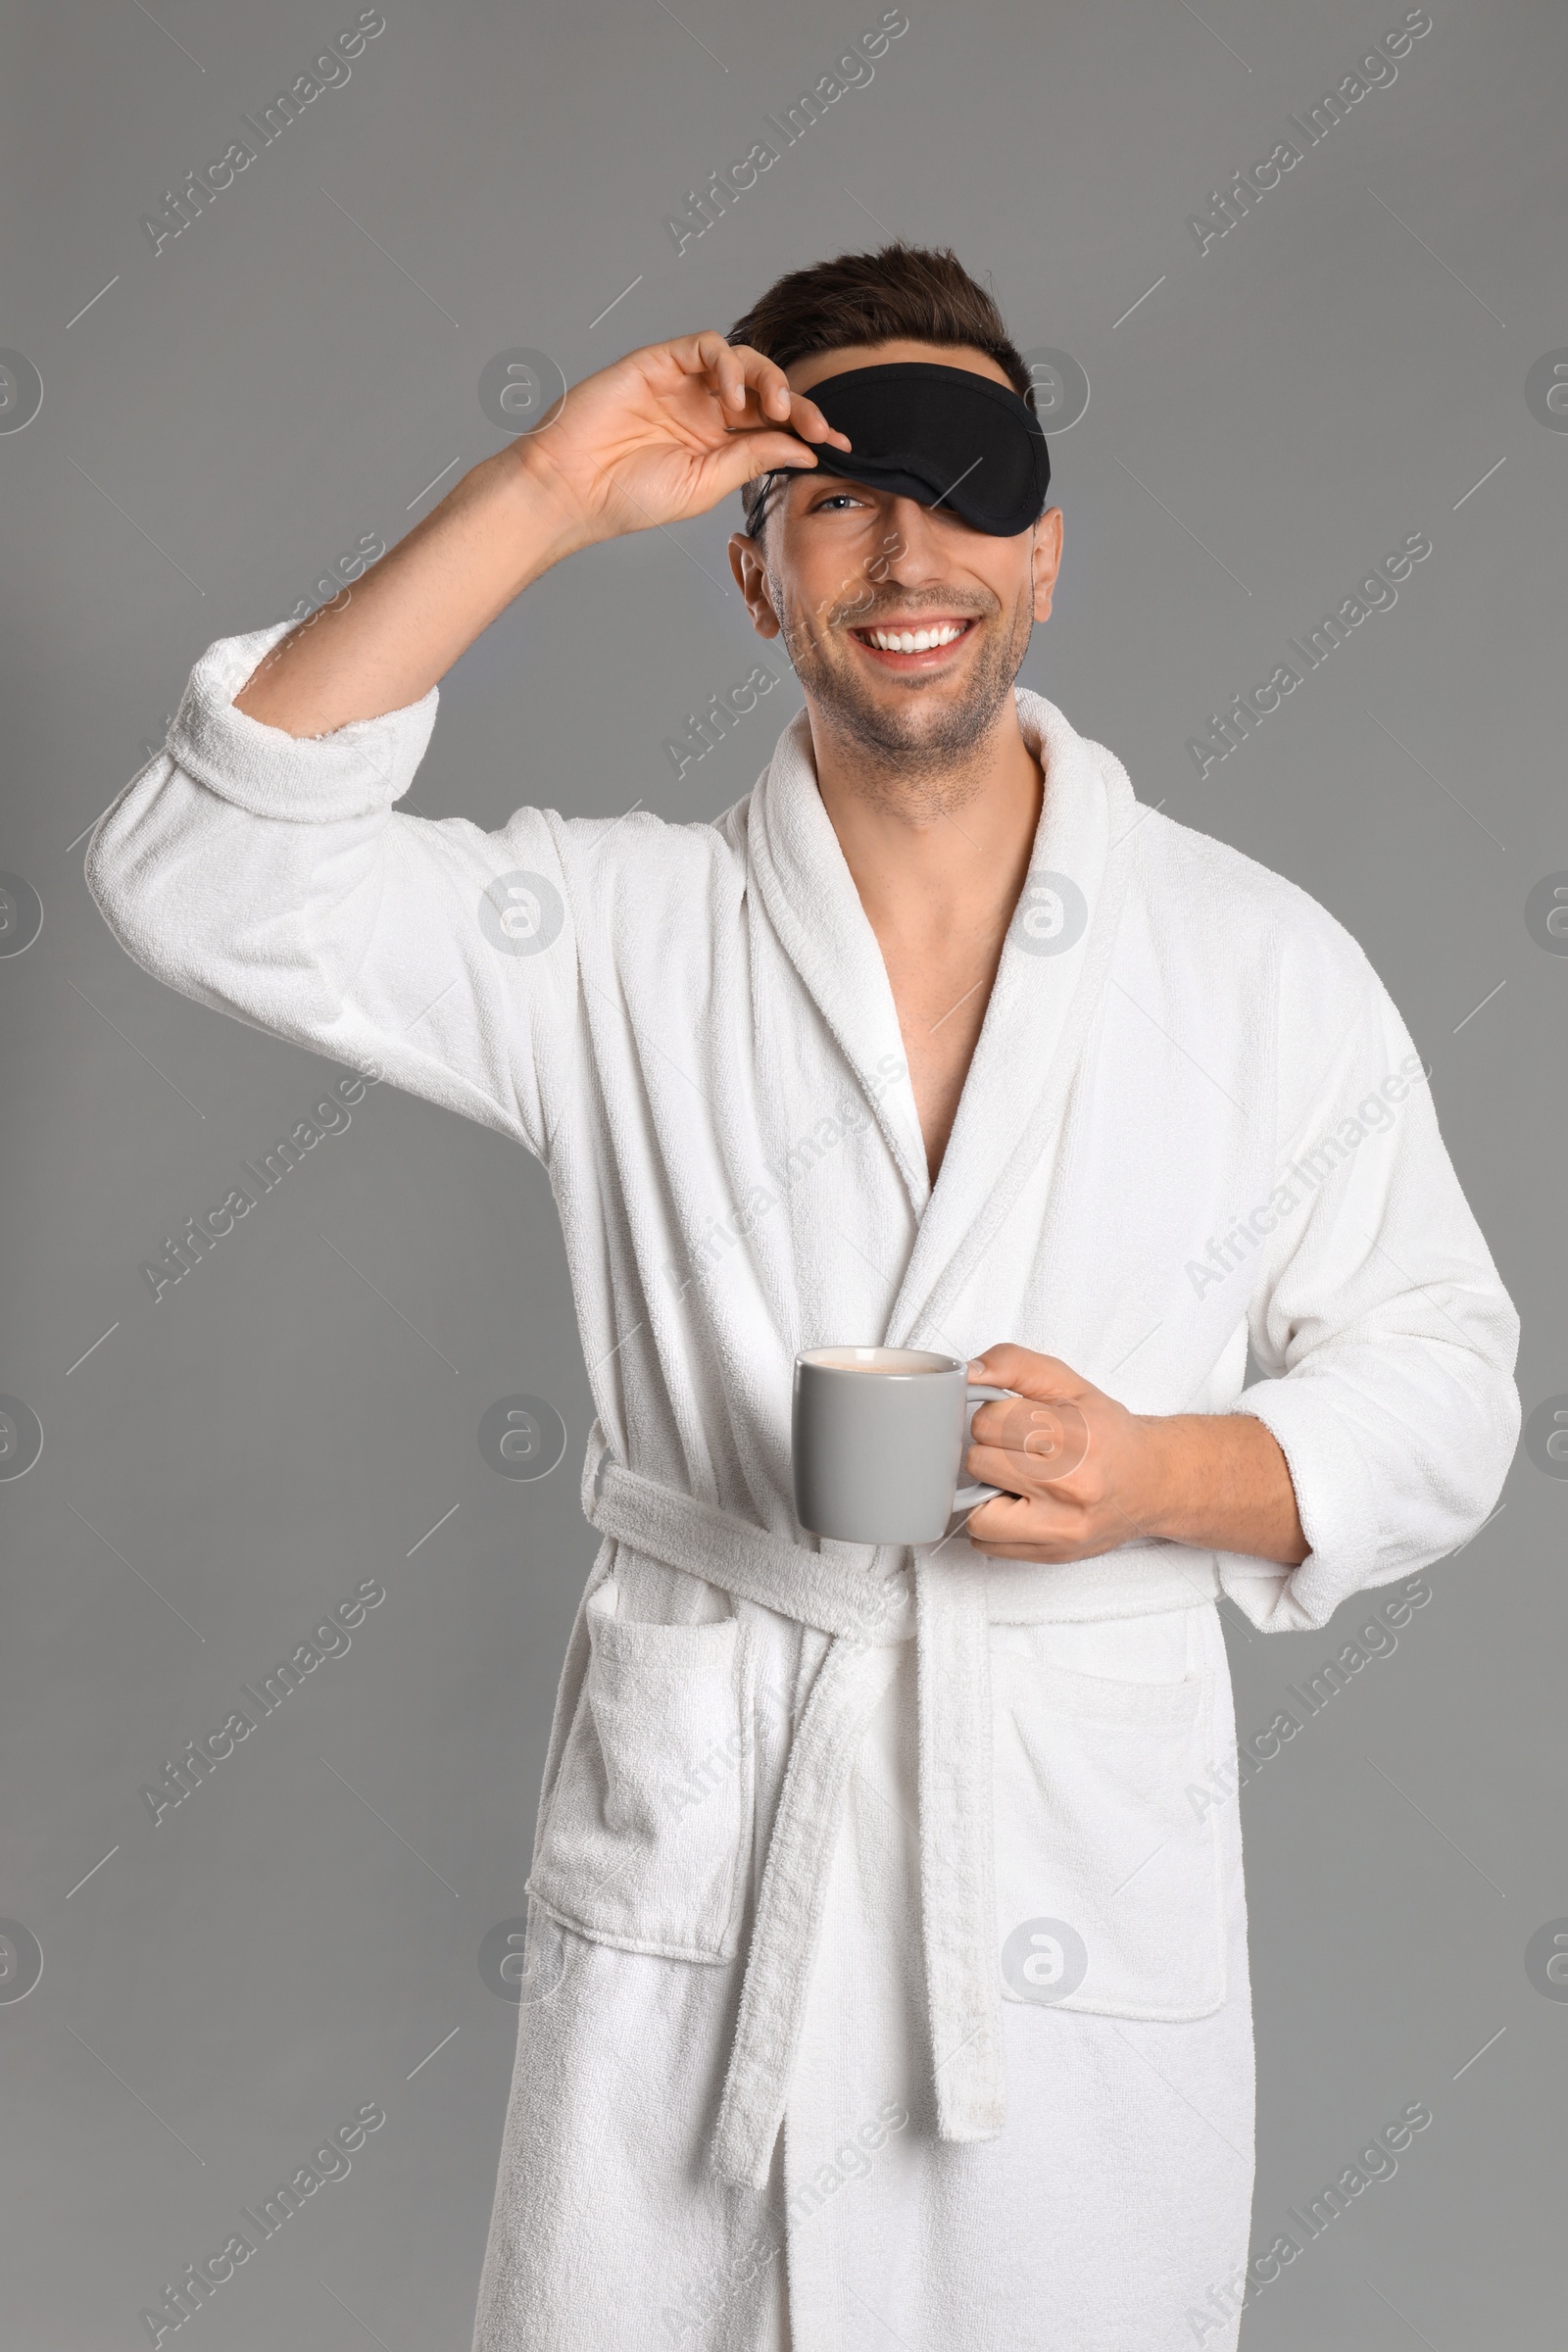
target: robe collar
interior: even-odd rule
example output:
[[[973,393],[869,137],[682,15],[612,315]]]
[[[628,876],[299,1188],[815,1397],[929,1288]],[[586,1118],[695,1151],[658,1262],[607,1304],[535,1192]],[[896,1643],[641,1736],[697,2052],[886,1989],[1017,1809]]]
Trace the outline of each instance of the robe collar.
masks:
[[[1130,861],[1126,844],[1139,818],[1126,773],[1111,755],[1078,735],[1055,706],[1026,688],[1014,691],[1021,732],[1045,772],[1045,792],[1026,882],[1007,938],[937,1183],[931,1186],[910,1085],[889,1087],[876,1066],[883,1056],[906,1057],[883,957],[817,788],[807,710],[786,726],[748,811],[748,863],[767,915],[787,956],[839,1045],[886,1138],[920,1223],[885,1337],[897,1345],[919,1333],[941,1347],[940,1317],[1025,1181],[1061,1111],[1106,980]]]

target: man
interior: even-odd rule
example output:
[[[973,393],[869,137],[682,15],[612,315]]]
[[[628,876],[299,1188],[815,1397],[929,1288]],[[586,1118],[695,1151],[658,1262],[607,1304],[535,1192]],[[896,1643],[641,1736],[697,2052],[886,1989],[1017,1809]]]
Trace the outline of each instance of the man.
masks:
[[[1055,583],[1062,538],[1024,368],[992,302],[950,255],[894,246],[787,276],[735,328],[638,350],[573,389],[547,425],[481,465],[351,592],[312,620],[219,643],[198,663],[168,743],[96,830],[89,881],[126,951],[186,994],[463,1111],[543,1157],[561,1209],[597,1410],[583,1506],[603,1534],[557,1701],[530,1884],[529,1974],[475,2336],[478,2352],[675,2344],[742,2352],[871,2344],[1123,2352],[1237,2340],[1251,2176],[1251,2037],[1232,1711],[1217,1597],[1262,1628],[1320,1628],[1343,1599],[1450,1552],[1490,1511],[1517,1437],[1516,1318],[1450,1169],[1408,1032],[1355,943],[1293,885],[1136,803],[1121,765],[1014,679]],[[529,581],[585,544],[700,514],[744,485],[750,504],[730,560],[759,635],[784,642],[807,698],[751,796],[712,825],[517,811],[497,834],[395,813],[430,736],[439,676]],[[806,1347],[888,1342],[956,1354],[1023,1400],[981,1409],[966,1469],[1004,1491],[939,1546],[816,1544],[792,1516],[790,1368]],[[1088,1443],[1071,1468],[1059,1443],[1069,1404]]]

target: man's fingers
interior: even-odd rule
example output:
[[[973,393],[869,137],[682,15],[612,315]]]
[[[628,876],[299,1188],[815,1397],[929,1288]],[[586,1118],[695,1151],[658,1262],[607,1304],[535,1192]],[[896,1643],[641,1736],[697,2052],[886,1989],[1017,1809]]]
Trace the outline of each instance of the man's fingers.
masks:
[[[737,432],[711,457],[712,478],[723,491],[742,488],[745,484],[768,472],[779,470],[812,469],[816,462],[798,440],[771,431]]]
[[[816,405],[807,395],[794,393],[783,380],[779,386],[749,384],[748,414],[756,414],[763,425],[787,425],[791,431],[807,442],[830,442],[847,451],[852,447],[849,438],[836,428],[831,427]]]
[[[1093,1437],[1087,1417],[1076,1405],[1062,1398],[1044,1405],[1027,1398],[1012,1403],[987,1405],[974,1415],[970,1432],[973,1450],[1005,1448],[1015,1473],[1024,1468],[1033,1485],[1041,1481],[1058,1482],[1070,1476],[1089,1456]]]
[[[987,1502],[971,1513],[963,1530],[971,1545],[988,1557],[1054,1563],[1073,1561],[1112,1546],[1121,1538],[1112,1538],[1110,1544],[1099,1542],[1085,1544],[1086,1523],[1082,1511],[1049,1494],[1036,1497],[1004,1496]]]
[[[805,394],[791,394],[790,419],[794,430],[809,441],[831,441],[846,452],[852,449],[853,443],[843,432],[830,426],[817,405]]]
[[[1005,1494],[982,1504],[968,1516],[964,1531],[971,1544],[1003,1544],[1050,1543],[1054,1537],[1068,1535],[1070,1522],[1064,1512],[1060,1529],[1043,1523],[1041,1502]]]
[[[965,1481],[996,1486],[1012,1494],[1031,1493],[1043,1482],[1025,1455],[1013,1448],[977,1443],[969,1446],[964,1456],[962,1468]]]
[[[1081,1397],[1090,1386],[1063,1360],[1030,1350],[1013,1344],[1003,1344],[991,1348],[970,1363],[970,1377],[986,1385],[1004,1387],[1033,1400],[1048,1403],[1055,1399]]]
[[[1058,1546],[1038,1544],[990,1542],[979,1541],[972,1547],[987,1559],[1013,1560],[1031,1564],[1065,1564],[1085,1555],[1080,1553],[1070,1544]]]
[[[1009,1493],[1032,1497],[1044,1496],[1071,1476],[1084,1460],[1083,1450],[1055,1462],[1014,1449],[976,1444],[970,1446],[964,1460],[964,1476],[974,1482],[998,1486]]]
[[[711,388],[726,407],[744,407],[747,373],[744,363],[748,347],[732,347],[722,335],[712,329],[671,344],[670,348],[678,363],[690,372],[700,372],[706,375]]]
[[[738,366],[741,379],[751,392],[763,418],[787,422],[791,430],[808,441],[832,440],[845,449],[852,447],[848,437],[829,425],[816,404],[804,394],[794,392],[782,368],[748,345],[726,347],[728,361]]]
[[[745,408],[750,400],[761,421],[783,424],[807,441],[831,440],[846,451],[852,446],[847,436],[829,425],[817,405],[806,395],[794,392],[782,368],[750,346],[731,346],[717,335],[706,334],[697,339],[700,354],[714,386],[726,407]]]
[[[726,408],[744,409],[751,397],[760,417],[782,423],[790,419],[794,396],[782,368],[750,346],[729,344],[717,331],[706,331],[670,347],[687,370],[704,374]]]
[[[760,415],[765,418],[783,424],[790,420],[794,396],[783,369],[749,345],[731,347],[730,356],[737,366],[741,381],[753,395]]]
[[[970,1436],[973,1443],[994,1447],[1006,1447],[1021,1453],[1036,1425],[1035,1417],[1050,1410],[1032,1399],[1015,1397],[1004,1401],[987,1401],[978,1407],[970,1421]]]

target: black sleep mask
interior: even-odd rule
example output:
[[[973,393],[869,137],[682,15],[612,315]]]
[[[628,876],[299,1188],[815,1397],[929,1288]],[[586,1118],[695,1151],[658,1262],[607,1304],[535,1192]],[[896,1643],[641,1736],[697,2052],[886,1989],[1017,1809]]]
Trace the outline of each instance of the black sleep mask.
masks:
[[[848,453],[824,443],[810,443],[819,471],[950,510],[972,528],[993,536],[1015,536],[1030,527],[1044,512],[1051,469],[1040,420],[1017,392],[972,370],[928,363],[901,363],[849,369],[811,387],[807,395],[853,445]],[[781,468],[748,485],[747,529],[754,536],[774,479],[804,468]]]

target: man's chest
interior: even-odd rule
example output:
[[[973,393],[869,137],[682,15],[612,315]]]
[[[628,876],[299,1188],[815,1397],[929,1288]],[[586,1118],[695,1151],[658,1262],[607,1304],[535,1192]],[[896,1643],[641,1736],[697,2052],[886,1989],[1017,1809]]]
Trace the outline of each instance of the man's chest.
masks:
[[[950,1139],[982,1030],[1001,956],[1004,933],[987,929],[941,942],[886,941],[882,949],[931,1180],[934,1185]]]

